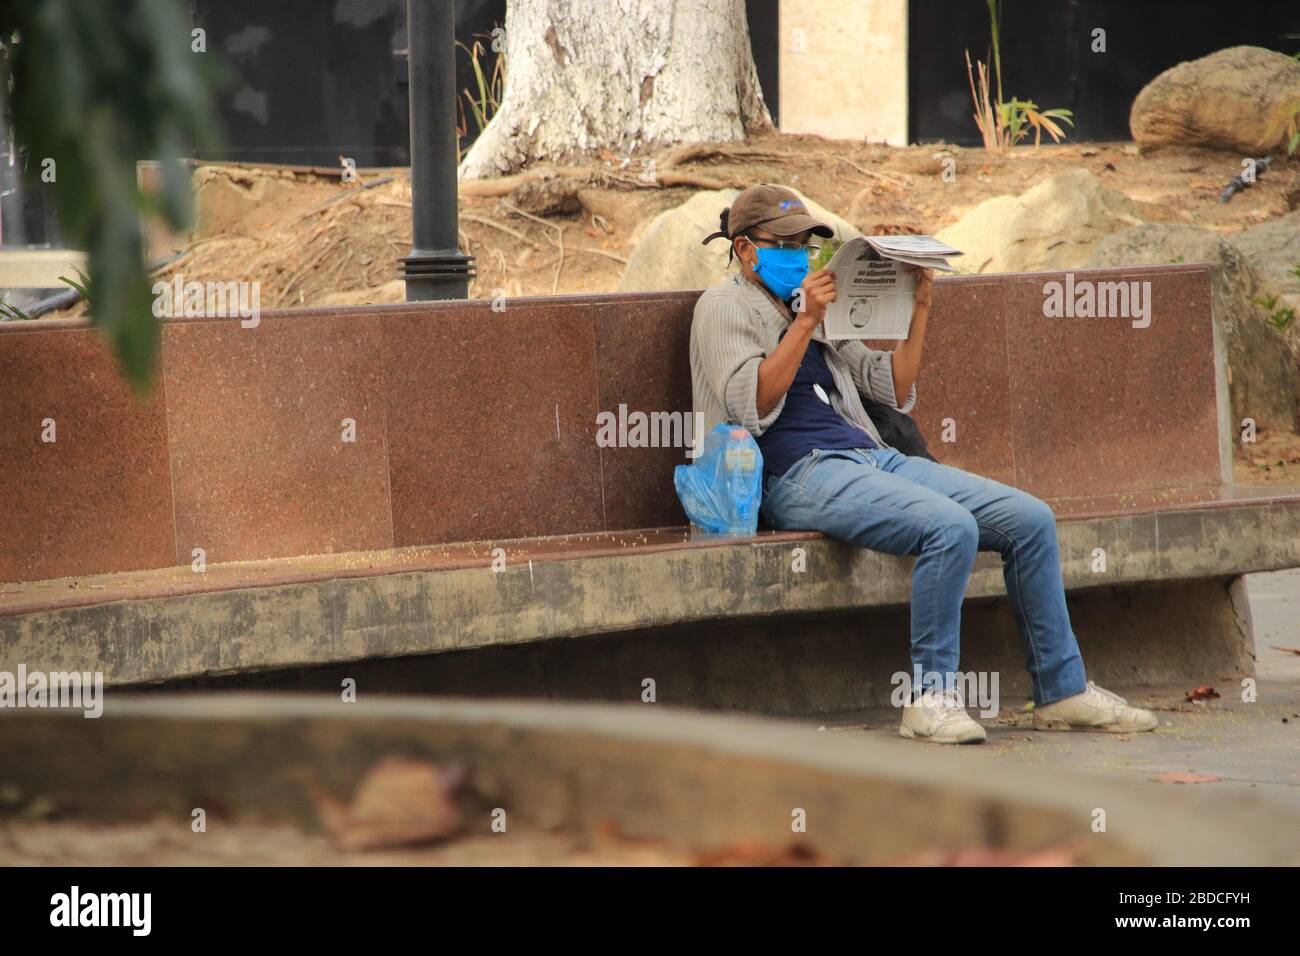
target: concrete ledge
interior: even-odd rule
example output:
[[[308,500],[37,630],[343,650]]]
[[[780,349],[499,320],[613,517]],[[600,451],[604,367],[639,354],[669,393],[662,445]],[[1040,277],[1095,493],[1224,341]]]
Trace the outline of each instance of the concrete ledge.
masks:
[[[62,249],[6,249],[0,252],[0,288],[13,289],[65,289],[70,288],[61,281],[61,277],[77,278],[76,269],[85,270],[87,266],[87,257],[85,252]]]
[[[334,579],[41,610],[0,617],[0,670],[98,670],[113,685],[159,682],[207,675],[456,651],[724,619],[803,615],[905,605],[909,600],[911,562],[821,539],[754,541],[742,543],[513,563],[497,574],[487,566]],[[1300,501],[1299,497],[1261,503],[1062,521],[1059,530],[1066,588],[1071,591],[1234,577],[1246,573],[1300,566]],[[998,558],[981,554],[967,592],[968,600],[1005,594]],[[807,571],[793,571],[795,547],[805,549]],[[1094,571],[1098,547],[1106,552],[1106,571]]]
[[[239,672],[167,682],[167,690],[213,689],[337,693],[347,678],[366,694],[407,694],[639,703],[651,678],[657,702],[667,705],[778,716],[825,717],[892,705],[896,673],[909,669],[910,607],[893,607],[688,622],[619,632],[399,657],[382,657],[315,666]],[[1106,687],[1128,691],[1154,687],[1232,686],[1255,673],[1254,644],[1243,577],[1083,589],[1067,594],[1068,610],[1085,659],[1088,677]],[[996,678],[1003,713],[1013,712],[1032,696],[1025,654],[1008,600],[999,598],[969,601],[962,612],[961,671]]]
[[[107,823],[160,817],[188,822],[196,800],[219,800],[229,820],[286,822],[317,830],[316,793],[348,798],[367,769],[388,755],[467,765],[471,773],[470,820],[480,808],[485,832],[491,808],[505,808],[513,831],[518,824],[589,836],[612,824],[624,835],[701,850],[749,841],[780,848],[796,839],[829,860],[851,864],[897,863],[926,850],[990,846],[1015,850],[1066,848],[1084,865],[1293,865],[1300,861],[1300,821],[1285,809],[1248,797],[1166,787],[1154,794],[1137,783],[1106,775],[1008,765],[991,775],[975,755],[838,734],[818,734],[813,727],[750,717],[703,715],[656,706],[560,705],[403,699],[343,704],[335,697],[196,696],[169,699],[110,696],[102,719],[86,720],[74,712],[12,711],[0,719],[0,782],[12,793],[51,800],[65,818]],[[791,834],[792,809],[807,812],[807,833]],[[1106,832],[1091,832],[1097,808],[1106,811]]]

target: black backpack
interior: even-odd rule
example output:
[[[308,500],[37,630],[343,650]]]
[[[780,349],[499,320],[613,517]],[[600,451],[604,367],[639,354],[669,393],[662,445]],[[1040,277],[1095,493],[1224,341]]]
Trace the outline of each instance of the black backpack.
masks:
[[[892,407],[863,398],[862,403],[868,415],[885,442],[900,452],[906,455],[926,458],[938,462],[930,452],[917,424],[910,416]]]

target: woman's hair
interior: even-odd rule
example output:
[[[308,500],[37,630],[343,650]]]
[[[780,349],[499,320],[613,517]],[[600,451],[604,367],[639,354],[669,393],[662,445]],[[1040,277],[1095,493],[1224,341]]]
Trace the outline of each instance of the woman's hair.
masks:
[[[729,208],[724,208],[720,214],[720,232],[729,239],[728,262],[727,264],[729,268],[735,257],[735,250],[734,239],[742,237],[748,239],[752,244],[753,240],[749,230],[743,230],[735,235],[731,235],[728,228]]]
[[[703,240],[703,245],[717,238],[727,238],[729,242],[728,267],[732,264],[735,254],[734,239],[744,237],[752,243],[754,239],[749,228],[732,235],[729,226],[729,219],[730,207],[725,207],[719,215],[719,230]]]

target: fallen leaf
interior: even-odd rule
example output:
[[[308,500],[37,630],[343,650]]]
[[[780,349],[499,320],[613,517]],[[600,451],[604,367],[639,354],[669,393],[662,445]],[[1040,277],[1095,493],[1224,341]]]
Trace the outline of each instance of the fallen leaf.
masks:
[[[750,840],[737,842],[718,849],[698,853],[692,862],[692,866],[703,867],[730,866],[762,866],[766,867],[819,865],[823,863],[815,851],[803,844],[793,843],[775,850],[759,841]]]
[[[350,851],[363,851],[428,843],[449,836],[460,827],[462,816],[454,798],[455,792],[464,781],[465,773],[460,766],[440,767],[407,758],[386,758],[371,768],[362,779],[350,806],[321,793],[316,796],[322,820],[340,848]]]
[[[1164,772],[1151,779],[1156,782],[1182,784],[1206,783],[1217,782],[1221,779],[1214,775],[1206,774],[1174,772]]]
[[[1202,685],[1191,691],[1186,696],[1186,701],[1193,702],[1214,699],[1218,699],[1221,695],[1216,691],[1214,687],[1207,685]]]
[[[895,862],[897,866],[985,867],[1067,867],[1078,865],[1078,852],[1069,846],[1057,846],[1028,851],[1018,851],[989,847],[976,847],[953,850],[927,850]]]

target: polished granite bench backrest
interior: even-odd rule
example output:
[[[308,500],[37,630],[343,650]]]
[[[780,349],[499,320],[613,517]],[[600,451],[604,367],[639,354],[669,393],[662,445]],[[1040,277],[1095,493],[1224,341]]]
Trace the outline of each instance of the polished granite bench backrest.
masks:
[[[266,312],[257,328],[242,328],[238,319],[177,319],[164,322],[161,373],[152,401],[140,404],[126,390],[96,331],[71,320],[0,324],[0,452],[6,492],[0,503],[0,582],[189,564],[195,547],[211,562],[682,524],[670,471],[685,459],[681,449],[597,446],[599,412],[686,412],[690,409],[689,328],[696,291],[515,299],[499,312],[483,301]],[[1220,422],[1224,374],[1216,356],[1206,267],[1181,265],[1075,273],[1075,279],[1151,282],[1151,326],[1137,329],[1126,319],[1044,318],[1044,287],[1064,274],[963,277],[938,282],[915,416],[939,459],[1025,488],[1049,500],[1060,514],[1141,508],[1171,496],[1210,493],[1223,479]],[[40,441],[44,420],[55,420],[55,443]],[[342,442],[346,418],[355,421],[355,442]]]

